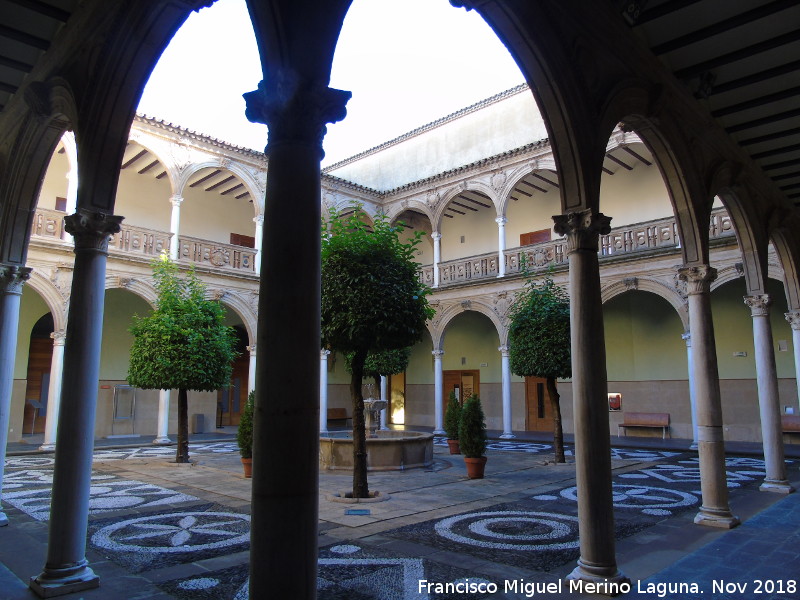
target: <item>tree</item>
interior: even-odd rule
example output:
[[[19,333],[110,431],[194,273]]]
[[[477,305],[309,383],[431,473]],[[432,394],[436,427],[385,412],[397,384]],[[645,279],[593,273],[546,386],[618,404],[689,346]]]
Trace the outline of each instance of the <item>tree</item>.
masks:
[[[557,390],[556,378],[571,378],[570,336],[570,318],[569,299],[565,290],[555,285],[551,277],[547,276],[539,283],[529,279],[524,289],[517,294],[509,314],[511,321],[509,330],[510,366],[513,373],[520,376],[545,377],[547,390],[551,400],[554,418],[554,445],[556,462],[565,462],[559,394]]]
[[[381,376],[387,376],[405,372],[409,362],[411,351],[410,347],[396,349],[371,352],[368,354],[364,364],[364,377],[372,377],[375,381],[376,388],[380,386],[380,380]],[[352,361],[354,354],[352,352],[345,355],[345,364],[347,372],[352,374]]]
[[[393,227],[384,215],[377,215],[370,231],[363,221],[365,213],[359,208],[345,218],[332,210],[322,233],[322,291],[321,314],[322,345],[345,354],[351,354],[351,396],[353,404],[353,445],[354,451],[353,498],[365,498],[369,496],[367,477],[367,456],[363,398],[361,387],[368,355],[384,351],[410,347],[422,338],[426,322],[433,314],[426,297],[429,291],[418,279],[415,249],[422,235],[419,231],[407,241],[400,240],[401,223]]]
[[[153,275],[158,296],[155,310],[147,317],[134,316],[134,323],[130,329],[134,339],[130,354],[128,381],[130,385],[145,389],[178,389],[178,431],[176,463],[188,463],[188,390],[203,391],[214,391],[229,383],[235,351],[236,338],[233,328],[224,325],[225,310],[219,302],[205,299],[205,286],[191,269],[183,280],[178,275],[178,268],[165,254],[153,262]]]

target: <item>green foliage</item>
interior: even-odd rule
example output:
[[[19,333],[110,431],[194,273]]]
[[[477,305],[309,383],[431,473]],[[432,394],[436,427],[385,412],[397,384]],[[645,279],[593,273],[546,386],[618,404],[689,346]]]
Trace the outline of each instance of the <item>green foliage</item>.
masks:
[[[448,439],[459,439],[459,432],[462,408],[460,402],[456,396],[455,391],[450,391],[448,403],[444,418],[444,428]]]
[[[487,443],[487,439],[485,417],[480,399],[477,395],[472,394],[464,403],[461,409],[461,416],[459,428],[459,443],[462,454],[467,458],[479,458],[484,455]]]
[[[145,389],[181,389],[203,391],[215,391],[229,382],[235,351],[236,339],[233,328],[224,325],[225,310],[218,301],[205,300],[205,287],[192,270],[183,279],[178,276],[178,267],[164,255],[152,263],[158,297],[155,310],[147,317],[134,317],[134,323],[130,329],[135,339],[131,348],[128,382],[133,386]]]
[[[344,353],[359,351],[373,352],[410,347],[422,338],[426,322],[435,313],[426,300],[430,290],[420,282],[417,276],[418,265],[415,261],[415,247],[419,244],[422,233],[418,232],[408,241],[401,241],[402,224],[392,226],[385,215],[377,215],[370,232],[363,221],[365,214],[360,208],[344,218],[335,211],[331,211],[327,225],[323,230],[321,255],[322,265],[322,345]]]
[[[411,347],[380,351],[370,352],[367,356],[364,366],[364,373],[365,377],[372,377],[378,379],[382,376],[392,375],[404,372],[408,365],[411,353]],[[345,355],[345,364],[347,372],[352,373],[352,360],[355,353],[351,352]]]
[[[551,277],[547,276],[538,283],[530,279],[523,290],[517,294],[509,314],[511,323],[509,330],[510,364],[511,371],[518,376],[531,376],[549,378],[571,378],[570,339],[570,318],[569,299],[565,290],[555,285]]]
[[[240,420],[237,432],[237,441],[242,458],[252,458],[253,442],[253,417],[255,397],[255,392],[251,391],[248,395],[244,408],[240,414]]]

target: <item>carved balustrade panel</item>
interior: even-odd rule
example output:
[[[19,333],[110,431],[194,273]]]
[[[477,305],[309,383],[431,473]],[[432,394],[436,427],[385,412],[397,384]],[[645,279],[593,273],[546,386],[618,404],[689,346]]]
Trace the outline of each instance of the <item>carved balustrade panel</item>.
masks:
[[[64,235],[64,219],[66,213],[55,210],[39,208],[35,211],[32,228],[31,235],[34,236],[59,239],[63,239]]]
[[[171,233],[130,225],[123,224],[119,233],[112,236],[109,246],[109,250],[130,254],[136,254],[150,256],[157,256],[164,252],[169,252],[172,234]]]
[[[250,248],[184,236],[179,237],[179,258],[188,261],[215,268],[238,271],[253,272],[255,264],[256,251]]]
[[[712,239],[727,236],[735,235],[731,217],[729,215],[725,209],[718,209],[712,213],[709,231],[709,237]]]

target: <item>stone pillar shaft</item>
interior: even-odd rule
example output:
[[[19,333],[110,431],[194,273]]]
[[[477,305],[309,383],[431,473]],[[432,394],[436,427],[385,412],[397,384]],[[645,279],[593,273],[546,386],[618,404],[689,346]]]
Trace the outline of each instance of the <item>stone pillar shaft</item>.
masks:
[[[615,552],[615,533],[612,496],[610,438],[608,419],[607,381],[602,305],[598,258],[598,236],[610,232],[610,217],[587,210],[554,217],[556,232],[566,236],[569,272],[573,406],[575,435],[575,456],[581,557],[569,578],[595,582],[621,582],[627,579],[617,568]]]
[[[505,256],[506,242],[505,225],[508,220],[504,217],[497,217],[495,220],[498,225],[498,277],[502,277],[505,276]]]
[[[440,277],[439,272],[439,267],[441,252],[441,232],[433,232],[431,235],[433,242],[433,287],[435,288],[439,287],[439,281]]]
[[[434,434],[440,435],[445,433],[443,427],[443,375],[442,358],[444,351],[435,349],[432,353],[434,357],[434,403],[435,421]]]
[[[171,239],[170,248],[170,258],[174,261],[178,260],[180,253],[179,235],[180,231],[180,209],[183,199],[181,196],[176,194],[169,199],[172,206],[171,216],[170,231],[173,234]]]
[[[171,391],[163,389],[159,391],[159,400],[157,420],[157,430],[155,439],[153,441],[154,444],[169,444],[171,441],[168,435],[169,423],[169,411],[170,407]]]
[[[263,232],[263,225],[264,219],[263,215],[258,215],[253,219],[255,223],[255,248],[256,252],[255,263],[255,271],[258,275],[261,270],[261,260]]]
[[[328,356],[331,354],[329,350],[324,349],[320,351],[320,388],[319,392],[320,396],[319,425],[320,433],[328,433],[327,424],[328,394]]]
[[[19,312],[23,284],[30,276],[31,269],[26,267],[0,265],[0,488],[2,488],[6,447],[8,440],[8,434],[13,386],[16,349],[18,332]],[[8,520],[0,505],[0,526],[8,526]]]
[[[770,491],[787,494],[793,490],[787,479],[781,426],[779,392],[771,326],[769,319],[769,308],[772,302],[770,296],[764,295],[744,296],[744,303],[750,308],[753,320],[754,344],[760,415],[766,474],[765,480],[759,488],[763,491]]]
[[[60,594],[99,586],[99,579],[89,567],[85,556],[100,357],[103,320],[107,251],[109,236],[120,231],[121,217],[78,209],[77,213],[65,218],[65,227],[74,238],[75,258],[66,336],[62,393],[62,409],[59,414],[46,565],[41,574],[30,580],[31,588],[41,596],[53,595],[53,589],[58,588]]]
[[[255,390],[257,371],[257,345],[255,344],[246,347],[250,355],[248,373],[248,394]]]
[[[513,433],[512,428],[511,380],[509,347],[504,345],[497,348],[501,353],[502,392],[503,428],[503,432],[500,437],[504,439],[508,439],[516,437]]]
[[[41,450],[53,450],[55,446],[61,399],[61,390],[63,374],[63,366],[65,335],[65,331],[54,331],[50,336],[53,340],[53,351],[51,362],[45,429],[43,443],[40,447]]]
[[[696,450],[698,441],[697,414],[696,397],[696,393],[694,381],[693,362],[691,339],[691,334],[687,331],[680,337],[685,341],[687,349],[688,379],[690,403],[691,420],[692,426],[692,441],[691,448]]]
[[[692,369],[696,395],[698,444],[701,480],[702,505],[693,522],[727,529],[738,525],[739,519],[731,513],[728,503],[722,414],[714,334],[710,302],[710,284],[716,277],[716,270],[706,265],[679,268],[678,275],[687,285],[690,331],[692,346]]]
[[[388,396],[388,377],[384,375],[381,375],[380,384],[380,399],[386,402],[386,408],[382,409],[380,413],[380,430],[388,430],[388,412],[390,408],[390,400]]]
[[[800,410],[800,310],[796,310],[785,313],[785,317],[792,329],[792,337],[794,356],[795,372],[795,376],[797,384],[798,403],[798,407]]]

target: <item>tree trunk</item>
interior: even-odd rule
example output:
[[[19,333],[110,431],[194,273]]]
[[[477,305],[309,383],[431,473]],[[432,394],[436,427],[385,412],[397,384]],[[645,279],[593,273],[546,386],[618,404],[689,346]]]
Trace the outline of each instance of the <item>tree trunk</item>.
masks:
[[[551,400],[553,412],[554,440],[555,463],[565,463],[563,434],[560,404],[560,396],[557,390],[556,380],[553,376],[546,379],[547,390]]]
[[[177,440],[176,463],[189,463],[188,435],[188,391],[180,387],[178,395],[178,423]]]
[[[351,362],[351,396],[353,404],[353,432],[352,430],[354,460],[353,477],[353,498],[369,498],[367,475],[367,454],[364,407],[362,384],[364,364],[367,356],[367,351],[356,351]]]

